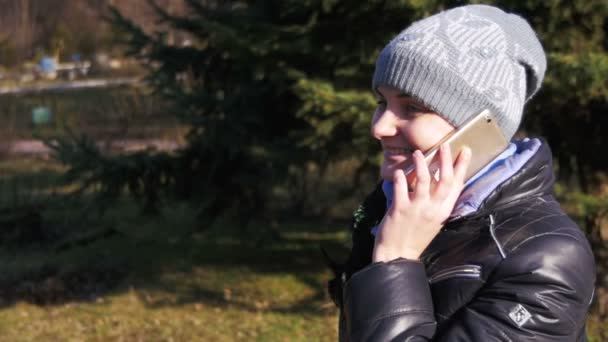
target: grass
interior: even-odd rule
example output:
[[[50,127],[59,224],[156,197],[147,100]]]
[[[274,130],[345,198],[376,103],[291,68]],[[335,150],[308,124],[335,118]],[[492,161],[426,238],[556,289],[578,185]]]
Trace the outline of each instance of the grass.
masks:
[[[274,228],[279,238],[260,233],[269,230],[258,224],[243,230],[225,223],[207,232],[195,233],[184,239],[188,227],[165,226],[164,232],[158,228],[165,223],[145,218],[137,219],[128,203],[117,203],[114,209],[97,222],[99,226],[114,225],[121,234],[86,245],[58,251],[52,245],[0,250],[0,282],[14,291],[5,292],[0,311],[0,336],[6,341],[187,341],[194,340],[217,341],[251,340],[258,341],[333,341],[337,339],[337,311],[325,293],[325,283],[331,275],[322,262],[319,247],[322,243],[333,251],[344,252],[340,247],[348,237],[337,225],[300,222],[282,224]],[[185,206],[176,206],[165,211],[167,222],[189,223],[183,219],[189,209]],[[126,223],[118,224],[118,217],[126,218]]]
[[[608,340],[608,324],[606,318],[601,318],[599,314],[593,312],[589,317],[587,321],[587,332],[588,342],[602,342]]]
[[[345,256],[349,237],[344,223],[305,221],[281,222],[271,227],[258,223],[245,228],[222,221],[206,231],[195,231],[194,209],[185,203],[165,206],[160,217],[152,218],[141,217],[135,204],[128,201],[118,201],[101,217],[86,208],[86,203],[63,202],[58,196],[57,205],[44,208],[43,220],[55,234],[51,240],[13,246],[5,244],[0,250],[0,341],[306,341],[337,341],[337,311],[325,292],[325,283],[331,276],[322,259],[319,248],[323,246],[339,259]],[[17,174],[39,178],[51,187],[56,186],[61,169],[44,161],[24,160],[0,163],[0,173],[9,180]],[[608,336],[606,320],[595,313],[588,320],[589,341],[604,341]],[[90,241],[82,238],[110,228],[115,234]]]

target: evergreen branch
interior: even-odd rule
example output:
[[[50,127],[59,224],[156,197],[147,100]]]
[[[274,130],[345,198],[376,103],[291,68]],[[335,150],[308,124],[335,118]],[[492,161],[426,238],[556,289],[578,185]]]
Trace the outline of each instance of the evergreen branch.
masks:
[[[108,6],[109,10],[109,16],[103,15],[102,19],[120,30],[120,31],[129,36],[125,40],[121,41],[122,44],[128,47],[127,55],[134,56],[142,56],[143,52],[148,47],[157,43],[156,40],[149,35],[140,27],[131,20],[122,15],[122,14],[115,6]]]

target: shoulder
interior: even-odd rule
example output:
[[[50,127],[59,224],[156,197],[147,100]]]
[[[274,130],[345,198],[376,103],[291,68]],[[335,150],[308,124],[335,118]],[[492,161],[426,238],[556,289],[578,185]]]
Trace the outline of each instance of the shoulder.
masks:
[[[493,230],[496,244],[502,255],[502,260],[497,266],[493,273],[494,281],[506,278],[516,278],[557,284],[577,291],[581,301],[591,300],[595,279],[595,263],[593,254],[584,233],[561,209],[558,204],[552,196],[547,196],[501,211],[495,220]]]
[[[561,208],[553,196],[543,196],[519,203],[513,206],[499,210],[494,214],[492,230],[495,236],[495,241],[506,255],[514,253],[519,249],[529,244],[539,243],[539,239],[549,242],[566,241],[570,244],[577,246],[586,252],[591,253],[589,245],[584,233],[578,226]]]

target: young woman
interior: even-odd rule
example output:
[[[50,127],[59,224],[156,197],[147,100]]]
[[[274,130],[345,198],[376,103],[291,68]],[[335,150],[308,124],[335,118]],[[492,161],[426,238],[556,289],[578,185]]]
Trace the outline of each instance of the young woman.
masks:
[[[371,134],[381,142],[384,155],[381,174],[384,181],[367,198],[355,216],[352,253],[346,264],[335,268],[336,278],[330,282],[330,293],[341,309],[340,339],[346,341],[584,341],[586,313],[593,296],[595,277],[594,258],[584,234],[561,210],[552,193],[554,179],[550,151],[544,141],[537,139],[512,140],[507,149],[465,183],[465,172],[474,156],[470,150],[450,151],[449,146],[442,146],[439,153],[440,167],[439,178],[431,177],[422,154],[485,108],[493,113],[504,135],[511,140],[520,123],[524,104],[540,87],[546,67],[546,59],[541,45],[528,23],[520,17],[486,5],[468,5],[439,13],[414,23],[394,38],[379,54],[373,79],[373,89],[378,97],[378,106],[372,122]],[[405,164],[415,164],[416,185],[411,190],[403,171]],[[450,154],[459,154],[454,165]]]

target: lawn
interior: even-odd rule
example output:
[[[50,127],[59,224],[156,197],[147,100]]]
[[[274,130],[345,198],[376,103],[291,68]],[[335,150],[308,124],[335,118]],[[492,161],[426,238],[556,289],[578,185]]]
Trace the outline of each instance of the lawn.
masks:
[[[85,198],[76,200],[62,197],[63,188],[56,186],[62,169],[50,163],[22,162],[0,163],[0,192],[3,204],[9,204],[15,196],[20,207],[32,203],[41,210],[42,239],[4,241],[0,253],[0,341],[333,341],[337,341],[337,311],[324,289],[331,274],[324,264],[319,247],[324,246],[337,258],[346,256],[348,241],[347,222],[308,220],[279,221],[272,224],[253,223],[246,228],[237,226],[227,220],[203,231],[197,231],[192,207],[187,204],[166,205],[158,217],[140,217],[136,204],[126,200],[115,203],[102,215],[96,213]],[[605,341],[608,336],[606,321],[596,311],[588,320],[589,337],[592,342]],[[39,188],[38,196],[21,195],[30,187]],[[21,174],[19,186],[13,187],[15,174]],[[43,191],[47,182],[52,191]],[[17,171],[32,170],[29,174]]]
[[[226,221],[203,231],[195,231],[194,209],[188,204],[165,205],[159,217],[142,217],[136,204],[127,200],[113,203],[105,213],[99,215],[87,199],[65,197],[66,188],[59,186],[62,168],[51,161],[24,158],[0,163],[0,202],[6,209],[1,213],[10,218],[14,212],[30,213],[25,208],[32,207],[39,211],[43,229],[32,232],[42,237],[33,239],[0,234],[3,243],[0,252],[0,341],[222,341],[245,340],[272,341],[332,341],[337,339],[337,311],[325,292],[325,283],[332,276],[324,264],[319,247],[323,245],[338,255],[344,255],[348,238],[345,223],[327,223],[300,221],[275,223],[270,227],[254,222],[244,229]]]
[[[277,234],[257,237],[236,227],[219,227],[207,233],[196,233],[187,238],[169,233],[160,233],[152,227],[152,234],[143,235],[144,226],[80,246],[62,250],[56,246],[5,250],[0,254],[3,289],[2,308],[0,312],[0,336],[6,341],[121,341],[187,341],[194,340],[217,341],[249,340],[264,341],[332,341],[337,339],[337,312],[325,293],[325,283],[331,275],[324,266],[319,250],[320,243],[336,251],[347,236],[336,225],[300,222],[275,226]]]

